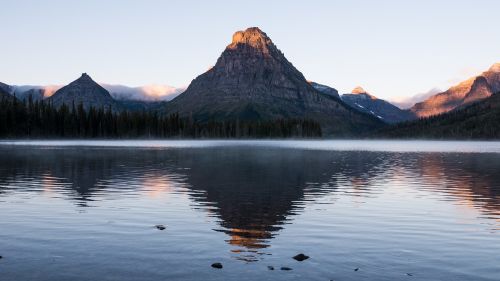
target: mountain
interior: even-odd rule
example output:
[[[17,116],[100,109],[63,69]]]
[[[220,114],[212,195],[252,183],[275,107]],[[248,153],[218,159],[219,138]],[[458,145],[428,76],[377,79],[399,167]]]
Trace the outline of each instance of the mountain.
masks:
[[[326,135],[347,135],[357,132],[363,132],[381,126],[382,122],[368,115],[357,112],[333,96],[321,93],[308,83],[302,74],[287,60],[282,52],[278,49],[267,35],[258,28],[254,27],[235,33],[230,44],[225,49],[213,67],[193,80],[185,92],[166,104],[164,113],[177,113],[181,116],[193,118],[200,121],[217,120],[270,120],[284,118],[302,118],[313,119],[320,123]]]
[[[354,108],[361,111],[375,116],[385,122],[390,124],[395,123],[411,120],[415,118],[414,114],[408,111],[403,110],[384,100],[378,98],[372,95],[367,92],[361,87],[357,87],[349,94],[343,94],[341,98],[345,102]]]
[[[45,95],[45,92],[43,88],[31,88],[31,89],[18,93],[19,92],[15,92],[16,97],[21,100],[26,100],[30,98],[28,97],[31,97],[33,101],[38,101],[44,99]]]
[[[119,105],[112,97],[107,90],[95,82],[84,72],[81,77],[58,90],[51,96],[47,99],[55,106],[58,107],[64,104],[70,106],[74,103],[76,105],[82,104],[87,109],[92,106],[98,108],[102,107],[107,108],[110,106],[114,109],[118,109]]]
[[[10,94],[9,95],[13,93],[13,89],[12,86],[5,84],[0,82],[0,93],[2,93],[2,95],[6,94]]]
[[[472,104],[473,103],[484,99],[490,96],[494,93],[500,91],[500,63],[495,63],[490,69],[475,77],[466,80],[451,88],[444,92],[435,95],[422,102],[416,104],[409,110],[419,117],[426,117],[443,113]]]
[[[334,97],[338,99],[340,99],[340,96],[337,90],[334,88],[321,84],[314,82],[309,82],[313,87],[314,88],[320,92]]]
[[[474,103],[468,106],[439,115],[423,118],[415,121],[398,124],[380,132],[379,136],[384,137],[409,138],[469,139],[500,139],[500,92],[497,93]],[[480,88],[485,85],[479,85]],[[492,85],[488,84],[489,88]]]
[[[164,104],[163,102],[157,101],[132,100],[126,99],[122,99],[120,100],[116,100],[116,101],[119,105],[120,110],[135,111],[157,111],[163,108]]]

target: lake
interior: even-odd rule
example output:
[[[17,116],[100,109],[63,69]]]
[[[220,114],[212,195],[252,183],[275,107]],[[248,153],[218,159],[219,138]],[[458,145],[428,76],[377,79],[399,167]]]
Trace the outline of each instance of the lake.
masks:
[[[0,280],[326,280],[500,280],[500,142],[366,141],[177,141],[2,141],[0,145]],[[301,252],[311,257],[301,263],[291,258]],[[222,270],[210,267],[216,261],[223,265]],[[165,230],[159,230],[155,225],[165,225]]]

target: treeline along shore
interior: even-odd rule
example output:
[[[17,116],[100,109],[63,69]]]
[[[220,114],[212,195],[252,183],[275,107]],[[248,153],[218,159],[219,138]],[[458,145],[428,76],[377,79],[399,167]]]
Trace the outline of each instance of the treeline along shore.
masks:
[[[181,118],[177,113],[162,115],[154,111],[115,111],[110,107],[91,107],[86,109],[81,103],[77,105],[73,104],[56,107],[49,102],[43,101],[34,101],[30,98],[25,101],[21,101],[15,98],[1,98],[0,103],[0,138],[111,138],[115,139],[140,138],[295,138],[317,138],[322,136],[322,131],[319,123],[308,119],[287,119],[244,121],[236,120],[220,121],[210,120],[202,122],[189,118]]]

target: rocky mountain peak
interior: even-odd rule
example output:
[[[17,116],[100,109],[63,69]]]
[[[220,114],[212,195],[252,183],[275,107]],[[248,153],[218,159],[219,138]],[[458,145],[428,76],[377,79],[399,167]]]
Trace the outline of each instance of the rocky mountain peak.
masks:
[[[371,95],[364,89],[360,86],[356,86],[351,92],[351,94],[356,95],[360,95],[367,98],[373,99],[377,99],[376,97]]]
[[[242,31],[238,31],[233,34],[232,41],[226,48],[226,51],[233,51],[256,55],[264,55],[264,57],[276,56],[279,51],[273,43],[271,39],[262,31],[257,27],[251,27]]]
[[[90,76],[86,73],[82,73],[82,74],[79,79],[75,80],[76,83],[76,81],[87,82],[93,82],[95,83]]]
[[[81,102],[86,109],[92,106],[96,108],[107,107],[111,106],[115,108],[116,104],[109,92],[97,83],[87,74],[83,73],[79,78],[67,85],[56,91],[49,99],[55,106],[60,106],[63,104],[69,105],[74,104],[79,105]]]
[[[367,94],[367,92],[360,86],[358,86],[354,88],[351,92],[353,94]]]
[[[500,63],[496,63],[494,64],[490,67],[488,71],[491,72],[500,72]]]
[[[272,42],[265,32],[261,31],[258,27],[250,27],[243,31],[238,31],[233,34],[232,41],[228,47],[236,48],[238,44],[245,44],[253,47],[259,49],[261,49],[267,45],[272,44]]]
[[[299,87],[303,90],[309,91],[314,90],[305,80],[304,76],[287,60],[281,51],[276,47],[268,36],[257,27],[252,27],[242,31],[237,31],[233,36],[232,41],[226,48],[218,59],[216,64],[203,75],[197,77],[190,86],[191,88],[195,87],[197,92],[203,88],[216,88],[225,91],[232,89],[245,89],[245,92],[253,88],[264,88],[269,89],[273,87],[282,87],[290,89]],[[238,92],[243,95],[243,90]]]

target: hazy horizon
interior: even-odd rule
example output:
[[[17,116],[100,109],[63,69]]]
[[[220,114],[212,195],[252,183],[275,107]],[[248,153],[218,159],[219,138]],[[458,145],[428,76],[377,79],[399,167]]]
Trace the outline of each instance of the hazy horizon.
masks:
[[[4,1],[0,15],[7,23],[0,27],[8,43],[1,46],[3,67],[0,71],[0,82],[15,85],[64,85],[76,79],[83,72],[87,72],[99,83],[139,86],[152,84],[185,87],[197,76],[214,64],[235,31],[254,26],[260,27],[307,79],[333,87],[344,93],[359,85],[377,97],[393,101],[439,89],[444,90],[460,81],[486,70],[499,59],[500,39],[492,35],[497,31],[494,21],[500,2],[483,0],[472,3],[461,1],[402,3],[398,1],[351,1],[347,3],[324,1],[312,1],[307,5],[293,1],[278,1],[270,3],[255,1],[249,6],[226,1],[211,3],[191,1],[173,2],[151,1],[144,2],[124,1],[87,1],[78,3],[62,1]]]

